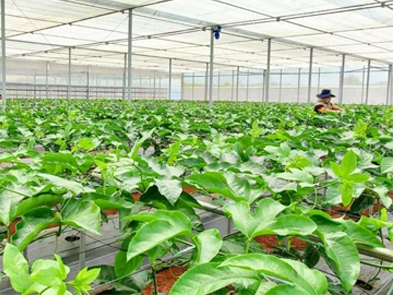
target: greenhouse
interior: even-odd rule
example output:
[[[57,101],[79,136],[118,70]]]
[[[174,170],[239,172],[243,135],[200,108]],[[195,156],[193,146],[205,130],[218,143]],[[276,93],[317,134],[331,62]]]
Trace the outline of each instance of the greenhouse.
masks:
[[[0,294],[68,295],[72,294],[175,295],[325,295],[393,295],[393,91],[392,87],[393,43],[393,0],[247,0],[1,0],[0,175]]]

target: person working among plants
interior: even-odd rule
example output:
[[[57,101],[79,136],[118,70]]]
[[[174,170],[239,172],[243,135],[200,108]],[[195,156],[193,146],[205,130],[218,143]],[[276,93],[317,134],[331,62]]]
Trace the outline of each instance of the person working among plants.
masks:
[[[314,107],[314,111],[320,114],[324,114],[329,112],[340,113],[343,111],[342,109],[332,103],[331,102],[331,98],[336,96],[332,94],[330,89],[323,89],[320,94],[315,95],[318,97],[318,101],[315,103]]]

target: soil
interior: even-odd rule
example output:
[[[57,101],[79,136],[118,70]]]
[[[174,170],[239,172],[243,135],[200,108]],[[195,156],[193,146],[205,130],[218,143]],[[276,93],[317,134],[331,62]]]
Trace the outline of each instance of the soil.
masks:
[[[279,251],[274,247],[279,245],[278,241],[277,236],[273,235],[265,235],[263,236],[259,236],[255,237],[255,241],[262,245],[266,252],[270,253]],[[304,251],[306,248],[307,244],[306,242],[302,240],[297,238],[293,238],[291,241],[291,248],[296,249],[294,250]]]
[[[158,292],[161,292],[168,293],[174,284],[177,280],[186,270],[186,269],[174,266],[167,269],[161,271],[156,274],[156,279],[158,288]],[[153,288],[153,283],[151,283],[143,290],[142,295],[153,295],[154,287]]]
[[[196,192],[197,190],[196,188],[185,186],[182,187],[182,188],[184,192],[189,193],[187,194],[192,194]]]

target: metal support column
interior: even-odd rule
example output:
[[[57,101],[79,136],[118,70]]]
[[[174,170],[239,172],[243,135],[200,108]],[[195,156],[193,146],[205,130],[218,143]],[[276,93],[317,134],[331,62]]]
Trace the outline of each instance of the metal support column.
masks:
[[[184,88],[185,90],[184,85],[184,73],[182,73],[181,76],[181,89],[180,100],[184,100]]]
[[[156,98],[156,77],[154,73],[153,82],[153,100],[157,99]]]
[[[209,65],[210,64],[206,63],[205,79],[205,83],[204,87],[205,85],[204,99],[206,102],[208,95],[208,75]]]
[[[318,71],[318,79],[317,86],[317,90],[319,93],[320,85],[321,71],[321,69],[319,66]]]
[[[264,69],[262,73],[262,102],[266,101],[265,100],[265,92],[266,84],[265,86],[266,82],[266,69]]]
[[[218,76],[217,87],[217,100],[220,100],[220,83],[221,77],[220,72],[218,72]]]
[[[169,62],[169,72],[168,85],[169,83],[168,88],[168,100],[171,100],[172,98],[172,60],[170,57]]]
[[[85,267],[86,249],[86,237],[84,231],[85,230],[80,230],[80,246],[79,261],[79,265],[80,269],[83,269]]]
[[[232,74],[231,89],[231,101],[233,101],[234,97],[234,92],[235,76],[235,70],[232,70]]]
[[[33,84],[34,82],[33,91],[33,98],[36,99],[36,82],[37,84],[36,77],[38,75],[34,74]]]
[[[309,104],[311,101],[311,94],[312,82],[312,78],[313,60],[313,49],[311,46],[310,51],[309,69],[308,92],[307,100]]]
[[[4,108],[6,105],[7,96],[6,89],[6,44],[5,23],[5,0],[1,0],[1,47],[2,51],[1,52],[2,54],[1,59],[2,69],[1,73],[2,81],[2,92],[1,90],[3,102]]]
[[[246,100],[248,103],[249,97],[249,69],[247,72],[246,88]]]
[[[268,44],[267,61],[267,65],[265,79],[266,80],[265,87],[265,102],[269,102],[269,98],[270,80],[270,71],[271,53],[271,39],[268,39]]]
[[[90,67],[89,65],[86,73],[86,81],[87,79],[86,88],[86,95],[87,99],[90,99],[90,73],[91,69],[90,71]]]
[[[125,101],[126,98],[126,91],[127,79],[126,81],[127,77],[127,54],[124,54],[124,58],[123,75],[123,85],[122,96]]]
[[[340,71],[339,91],[339,97],[338,101],[341,105],[343,101],[344,79],[345,71],[345,54],[343,54],[342,59],[342,63]]]
[[[366,89],[365,96],[365,102],[366,106],[368,104],[369,92],[370,77],[371,61],[372,60],[368,60],[367,73]]]
[[[46,62],[46,74],[45,78],[46,92],[46,99],[50,98],[49,97],[49,62]]]
[[[241,68],[237,67],[237,75],[236,90],[236,101],[238,101],[239,97],[239,89],[240,69]]]
[[[67,99],[70,99],[71,97],[71,67],[72,64],[71,59],[71,47],[67,48],[69,49],[68,52],[69,50],[68,58],[69,56],[68,65],[68,84]]]
[[[392,65],[393,64],[390,64],[388,69],[388,73],[387,88],[386,101],[386,105],[389,105],[390,100],[391,84]]]
[[[361,96],[361,104],[365,103],[364,102],[364,92],[365,76],[365,66],[363,66],[362,77],[362,81]]]
[[[280,73],[279,86],[279,101],[281,104],[282,98],[282,83],[283,73],[282,69],[280,69]]]
[[[212,108],[213,104],[213,84],[214,66],[214,28],[211,28],[210,37],[210,73],[209,92],[209,107]]]
[[[298,82],[297,97],[297,103],[301,102],[300,101],[300,90],[301,74],[301,68],[299,68],[298,73]]]
[[[127,97],[128,103],[131,103],[132,91],[132,33],[133,13],[132,9],[129,9],[128,29],[128,52],[127,57],[128,61],[127,74],[128,82],[127,84],[128,88]]]
[[[159,80],[159,97],[162,97],[162,78],[160,75]]]
[[[195,72],[193,72],[192,79],[192,94],[191,99],[194,100],[194,96],[195,92],[194,94],[195,88]]]

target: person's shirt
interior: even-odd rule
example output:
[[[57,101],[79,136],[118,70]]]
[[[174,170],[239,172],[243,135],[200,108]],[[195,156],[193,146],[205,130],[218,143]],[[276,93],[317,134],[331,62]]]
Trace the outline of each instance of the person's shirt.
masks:
[[[320,114],[324,113],[321,111],[325,108],[331,110],[337,110],[340,108],[337,108],[334,104],[330,103],[317,102],[314,106],[314,111]]]

